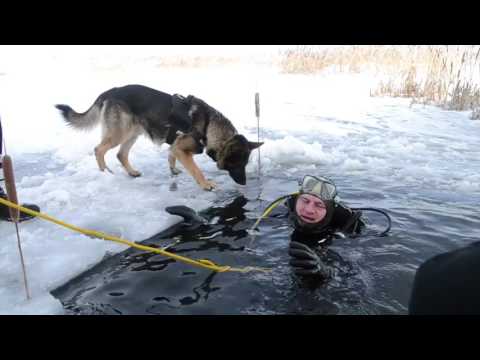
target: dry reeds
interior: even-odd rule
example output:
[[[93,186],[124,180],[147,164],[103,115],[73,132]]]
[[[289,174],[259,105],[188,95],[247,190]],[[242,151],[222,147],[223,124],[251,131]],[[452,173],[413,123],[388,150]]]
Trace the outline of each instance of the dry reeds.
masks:
[[[313,46],[301,46],[283,53],[280,63],[281,69],[285,72],[310,74],[323,71],[328,68],[341,72],[351,72],[372,71],[382,79],[371,93],[373,97],[383,95],[412,98],[413,102],[438,105],[450,110],[472,110],[472,119],[480,119],[480,46],[455,46],[342,46],[330,48]]]

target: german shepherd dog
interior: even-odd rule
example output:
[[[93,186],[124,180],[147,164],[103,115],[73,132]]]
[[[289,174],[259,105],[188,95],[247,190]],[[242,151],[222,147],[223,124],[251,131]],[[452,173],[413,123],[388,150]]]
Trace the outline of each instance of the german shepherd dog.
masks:
[[[99,95],[91,107],[85,113],[77,113],[69,105],[56,105],[69,125],[77,129],[89,130],[99,123],[102,127],[102,138],[100,144],[94,149],[97,162],[101,171],[108,170],[104,157],[107,151],[119,145],[118,159],[130,176],[137,177],[142,174],[132,167],[128,159],[129,152],[139,135],[145,134],[155,143],[160,145],[166,142],[171,145],[168,158],[171,174],[176,175],[180,172],[175,166],[177,158],[203,189],[210,190],[216,187],[215,183],[206,179],[194,161],[192,155],[202,153],[206,147],[207,153],[217,164],[218,169],[227,171],[233,180],[242,185],[246,184],[245,168],[252,150],[264,143],[249,142],[243,135],[238,134],[236,129],[226,117],[203,101],[191,95],[186,98],[179,95],[170,95],[142,85],[128,85],[123,87],[113,88]]]

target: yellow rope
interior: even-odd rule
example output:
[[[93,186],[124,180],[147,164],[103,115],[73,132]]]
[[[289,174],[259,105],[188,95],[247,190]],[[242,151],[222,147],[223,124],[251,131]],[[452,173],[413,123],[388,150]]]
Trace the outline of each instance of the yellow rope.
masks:
[[[252,232],[258,225],[263,218],[267,217],[272,210],[279,204],[283,201],[289,196],[292,196],[300,194],[297,192],[295,193],[293,193],[287,196],[283,196],[276,201],[270,206],[266,209],[264,211],[262,215],[261,215],[250,229],[250,232]]]
[[[270,269],[255,267],[237,268],[229,266],[221,266],[217,265],[211,261],[203,259],[199,260],[195,260],[168,252],[164,250],[143,245],[142,245],[97,231],[82,228],[63,222],[48,215],[23,207],[0,197],[0,203],[13,208],[17,209],[30,215],[35,216],[54,223],[80,233],[102,239],[116,242],[141,250],[148,251],[163,255],[188,264],[209,269],[210,270],[218,272],[224,272],[228,271],[233,272],[240,272],[259,271],[268,272],[272,270]]]

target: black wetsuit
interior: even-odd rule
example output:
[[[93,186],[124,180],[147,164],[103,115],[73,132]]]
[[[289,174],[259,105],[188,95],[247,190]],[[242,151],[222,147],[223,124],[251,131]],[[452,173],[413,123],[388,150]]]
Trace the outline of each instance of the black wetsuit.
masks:
[[[298,239],[303,236],[308,241],[324,242],[321,240],[326,239],[328,240],[336,236],[334,234],[339,232],[345,235],[350,235],[352,236],[360,233],[365,224],[361,218],[362,212],[353,210],[342,204],[337,202],[330,202],[327,207],[328,211],[331,212],[328,223],[320,227],[314,227],[312,228],[300,226],[297,221],[295,221],[296,214],[295,213],[296,196],[291,196],[284,204],[288,210],[288,215],[295,229]]]
[[[295,207],[296,197],[294,196],[287,200],[285,204],[288,209],[288,215],[294,228],[291,238],[291,244],[290,253],[292,256],[292,245],[296,248],[296,252],[305,250],[308,252],[310,248],[317,255],[309,261],[318,261],[318,267],[315,274],[317,278],[327,278],[332,277],[338,267],[334,264],[339,262],[337,258],[331,257],[332,253],[328,248],[334,238],[339,238],[343,236],[349,236],[353,237],[361,232],[365,225],[364,221],[361,219],[362,211],[354,211],[339,203],[331,201],[327,208],[332,212],[329,216],[329,222],[319,227],[302,227],[296,219]],[[309,248],[298,248],[303,245],[298,245],[298,243],[305,245]]]
[[[316,255],[310,254],[318,264],[318,271],[315,275],[316,278],[328,278],[338,271],[343,273],[352,271],[351,265],[333,251],[329,249],[327,245],[330,244],[332,239],[339,236],[338,232],[349,235],[359,234],[364,225],[362,220],[360,211],[353,211],[347,207],[338,203],[331,203],[330,208],[332,212],[329,223],[320,229],[306,229],[296,226],[291,236],[291,244],[296,244],[301,247],[307,246],[307,252],[314,251]],[[200,215],[193,210],[185,206],[176,206],[166,208],[167,212],[184,217],[186,223],[191,224],[203,224],[207,217],[209,219],[216,213],[216,208],[212,208]],[[276,218],[291,218],[293,208],[296,199],[292,197],[284,204],[288,210],[287,212],[282,206],[275,208],[269,217]],[[220,208],[224,218],[235,218],[235,216],[226,215],[229,208],[236,209],[243,208],[246,202],[245,198],[239,197],[229,206],[224,209]],[[300,258],[305,248],[293,249],[294,252],[300,252]],[[246,235],[246,230],[241,235],[242,236]],[[290,246],[289,253],[293,250]],[[308,262],[313,260],[307,259]]]
[[[418,269],[414,281],[409,307],[409,314],[414,315],[480,315],[480,241],[469,246],[433,257],[425,262]]]

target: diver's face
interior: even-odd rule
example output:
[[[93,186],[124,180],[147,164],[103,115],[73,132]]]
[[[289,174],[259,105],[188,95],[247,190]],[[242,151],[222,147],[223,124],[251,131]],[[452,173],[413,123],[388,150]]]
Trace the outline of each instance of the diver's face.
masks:
[[[326,214],[326,206],[324,202],[316,196],[308,194],[303,194],[298,197],[296,204],[295,210],[300,219],[306,223],[312,224],[317,223],[321,221],[325,218]]]

